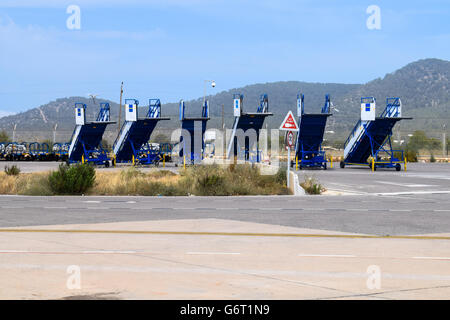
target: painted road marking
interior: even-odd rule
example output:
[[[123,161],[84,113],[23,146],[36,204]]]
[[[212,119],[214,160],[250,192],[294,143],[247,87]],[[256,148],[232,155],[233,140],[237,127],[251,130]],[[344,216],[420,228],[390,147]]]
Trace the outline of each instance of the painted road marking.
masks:
[[[96,250],[74,251],[42,251],[20,250],[0,250],[0,254],[31,254],[54,255],[95,255],[104,254],[108,255],[123,254],[155,254],[155,252],[141,252],[133,250]],[[345,254],[298,254],[298,257],[313,258],[344,258],[375,259],[404,259],[427,260],[441,260],[450,261],[450,257],[385,257],[381,256],[377,257],[373,256],[360,256]],[[184,254],[191,255],[242,255],[238,252],[187,252]]]
[[[19,250],[0,250],[0,254],[47,254],[51,255],[64,254],[69,254],[67,255],[74,254],[134,254],[139,252],[133,251],[110,251],[106,250],[84,251],[67,251],[63,252],[59,251],[41,251]]]
[[[450,194],[450,191],[417,191],[415,192],[402,192],[384,193],[374,193],[374,195],[381,196],[403,195],[413,195],[438,194]]]
[[[232,273],[268,276],[290,276],[309,277],[342,279],[349,278],[357,278],[367,279],[368,274],[364,272],[341,272],[319,271],[283,270],[272,270],[262,269],[258,270],[250,269],[241,269],[237,270],[231,269],[213,269],[200,266],[188,267],[175,267],[133,266],[111,265],[100,265],[80,265],[80,268],[85,271],[114,272],[139,273],[163,273],[172,274],[176,273],[207,274],[224,274],[228,275]],[[389,273],[383,272],[382,277],[387,279],[441,281],[450,281],[450,276],[447,274],[419,274],[397,273]],[[18,264],[8,263],[1,263],[0,269],[25,270],[67,270],[67,264],[28,264],[22,263]]]
[[[429,260],[450,260],[450,257],[413,257],[413,259]]]
[[[342,258],[356,258],[356,256],[354,255],[345,255],[327,254],[298,254],[299,257],[325,257]]]
[[[135,251],[115,251],[99,250],[96,250],[92,251],[82,251],[83,254],[131,254],[138,253]]]
[[[374,181],[381,184],[383,184],[392,185],[406,187],[414,188],[425,187],[434,187],[435,185],[417,184],[409,184],[399,183],[384,181]]]
[[[68,207],[44,207],[44,209],[68,209]]]
[[[399,239],[422,240],[450,240],[450,237],[442,236],[424,236],[388,235],[384,236],[380,235],[338,234],[312,234],[290,233],[274,233],[228,232],[200,232],[178,231],[154,231],[132,230],[99,230],[53,229],[0,229],[0,233],[60,233],[101,234],[132,234],[155,235],[187,235],[218,236],[239,236],[262,237],[286,237],[309,238],[333,238],[356,239]]]
[[[85,203],[101,203],[101,201],[89,200],[87,201],[82,201]]]
[[[186,254],[191,255],[240,255],[240,253],[232,252],[186,252]]]

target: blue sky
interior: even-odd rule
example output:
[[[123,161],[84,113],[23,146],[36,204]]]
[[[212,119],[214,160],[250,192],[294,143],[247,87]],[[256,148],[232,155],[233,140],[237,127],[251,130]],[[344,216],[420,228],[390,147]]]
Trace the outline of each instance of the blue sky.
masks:
[[[95,93],[104,98],[119,101],[120,81],[125,82],[125,97],[145,101],[152,97],[160,97],[164,103],[203,96],[203,79],[215,79],[218,87],[208,90],[209,94],[255,83],[291,80],[319,82],[363,83],[382,76],[418,59],[429,58],[450,59],[450,4],[449,0],[411,1],[355,1],[225,0],[121,0],[0,0],[0,115],[23,111],[62,97]],[[81,30],[70,30],[66,28],[67,7],[72,4],[81,7]],[[378,5],[381,10],[381,30],[369,30],[366,26],[367,15],[366,10],[369,5]]]

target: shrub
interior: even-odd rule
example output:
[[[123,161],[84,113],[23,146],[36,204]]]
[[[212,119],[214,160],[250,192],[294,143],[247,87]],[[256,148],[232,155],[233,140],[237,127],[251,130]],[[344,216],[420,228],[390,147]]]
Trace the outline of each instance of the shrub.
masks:
[[[95,169],[88,164],[79,164],[70,167],[66,164],[61,164],[58,170],[51,173],[48,179],[51,190],[56,194],[63,194],[78,195],[83,194],[87,191],[94,185],[95,179]]]
[[[203,196],[212,195],[222,195],[227,193],[224,187],[224,177],[213,173],[207,173],[197,178],[196,189],[198,195],[205,195]]]
[[[7,175],[12,176],[16,176],[20,174],[20,168],[15,165],[10,166],[5,166],[4,170]]]
[[[408,162],[417,162],[418,160],[418,155],[416,150],[406,150],[405,152],[405,156]]]
[[[431,154],[430,159],[430,163],[435,163],[436,161],[436,159],[433,154]]]
[[[300,184],[303,188],[307,194],[314,195],[318,195],[325,191],[325,190],[320,183],[318,183],[314,177],[311,177],[305,176],[305,180],[304,182]]]
[[[277,173],[275,177],[275,180],[279,183],[283,185],[286,185],[287,183],[287,173],[286,169],[282,168],[280,168]]]

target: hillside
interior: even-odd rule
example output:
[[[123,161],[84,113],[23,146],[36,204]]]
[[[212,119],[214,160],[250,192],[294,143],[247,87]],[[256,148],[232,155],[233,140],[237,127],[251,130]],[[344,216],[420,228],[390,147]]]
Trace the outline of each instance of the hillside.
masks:
[[[324,94],[330,93],[334,106],[340,111],[334,111],[328,129],[336,132],[332,139],[344,139],[359,117],[360,96],[373,96],[377,98],[378,114],[384,109],[386,96],[402,97],[405,115],[414,117],[413,121],[403,121],[399,127],[401,131],[425,130],[432,134],[441,132],[443,123],[450,127],[447,113],[450,109],[450,62],[436,59],[427,59],[414,62],[394,72],[364,84],[309,83],[296,81],[255,84],[222,92],[209,97],[211,109],[209,127],[221,127],[222,104],[224,105],[225,123],[228,128],[232,125],[232,96],[235,92],[244,94],[244,111],[255,111],[259,103],[259,95],[266,92],[269,96],[270,110],[275,115],[269,118],[268,127],[277,127],[288,110],[295,110],[297,93],[301,91],[305,96],[305,108],[307,112],[319,112],[324,102]],[[54,125],[58,123],[58,134],[65,139],[70,138],[74,125],[73,107],[75,102],[82,102],[88,105],[87,117],[92,120],[98,111],[98,103],[106,100],[97,100],[97,104],[93,105],[92,100],[81,97],[69,97],[55,100],[45,105],[14,115],[0,118],[0,128],[11,134],[14,123],[17,124],[17,136],[23,139],[41,139],[51,137]],[[171,128],[178,128],[178,102],[163,104],[163,116],[170,116],[173,120],[162,123],[160,127]],[[200,114],[202,98],[186,102],[188,115]],[[119,105],[110,100],[112,120],[117,122]],[[112,139],[117,126],[111,125],[108,136]]]

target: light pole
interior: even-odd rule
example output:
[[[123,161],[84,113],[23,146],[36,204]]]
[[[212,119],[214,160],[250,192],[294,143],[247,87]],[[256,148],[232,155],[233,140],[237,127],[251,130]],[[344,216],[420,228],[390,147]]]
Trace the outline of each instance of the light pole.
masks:
[[[120,95],[120,104],[119,108],[118,123],[118,133],[120,133],[121,127],[121,121],[122,105],[123,89],[123,80],[121,84]]]
[[[216,84],[217,83],[213,80],[204,80],[204,89],[203,104],[204,104],[206,100],[207,86],[208,83],[211,83],[211,87],[214,88],[215,88]]]

